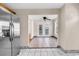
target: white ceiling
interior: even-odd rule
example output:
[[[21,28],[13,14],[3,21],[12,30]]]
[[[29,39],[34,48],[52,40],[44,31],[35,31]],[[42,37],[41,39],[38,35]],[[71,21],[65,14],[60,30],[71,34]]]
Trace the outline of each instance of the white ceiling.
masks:
[[[47,17],[49,19],[53,20],[57,18],[58,17],[57,13],[56,15],[28,15],[28,18],[31,20],[40,20],[44,18],[42,17]]]
[[[13,9],[51,9],[60,8],[65,4],[63,3],[6,3],[6,5]]]

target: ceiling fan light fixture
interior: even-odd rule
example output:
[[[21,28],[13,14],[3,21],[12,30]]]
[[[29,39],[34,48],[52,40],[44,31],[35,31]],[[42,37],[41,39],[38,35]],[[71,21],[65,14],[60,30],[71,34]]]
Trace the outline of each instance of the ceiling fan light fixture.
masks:
[[[43,19],[47,19],[47,17],[43,17]]]

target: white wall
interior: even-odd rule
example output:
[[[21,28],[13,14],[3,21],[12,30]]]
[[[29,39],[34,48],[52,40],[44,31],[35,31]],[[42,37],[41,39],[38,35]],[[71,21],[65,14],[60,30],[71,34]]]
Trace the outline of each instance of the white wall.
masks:
[[[65,6],[61,9],[61,13],[60,26],[60,43],[61,47],[65,50],[79,50],[79,4],[65,4]]]

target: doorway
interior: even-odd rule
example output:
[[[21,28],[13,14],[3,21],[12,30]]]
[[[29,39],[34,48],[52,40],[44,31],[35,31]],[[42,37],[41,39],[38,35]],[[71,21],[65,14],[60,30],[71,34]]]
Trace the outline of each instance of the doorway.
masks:
[[[34,48],[34,47],[38,48],[41,47],[39,48],[46,47],[57,47],[58,35],[57,31],[58,25],[58,15],[28,15],[28,44],[29,42],[28,47]]]

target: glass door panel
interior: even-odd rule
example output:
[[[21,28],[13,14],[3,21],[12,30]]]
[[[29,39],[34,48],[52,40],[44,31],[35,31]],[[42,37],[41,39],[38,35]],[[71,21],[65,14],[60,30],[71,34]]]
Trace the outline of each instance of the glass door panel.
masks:
[[[43,35],[43,26],[41,25],[39,25],[39,35]]]
[[[45,27],[45,35],[49,35],[49,28],[47,27]]]

